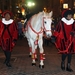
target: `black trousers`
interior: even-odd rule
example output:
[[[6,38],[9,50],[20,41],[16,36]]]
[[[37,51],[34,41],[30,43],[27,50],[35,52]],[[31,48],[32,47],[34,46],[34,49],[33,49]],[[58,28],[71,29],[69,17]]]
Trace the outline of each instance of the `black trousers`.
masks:
[[[62,54],[62,62],[64,62],[67,56],[67,63],[71,63],[72,55],[73,54]]]
[[[11,52],[9,51],[4,51],[5,57],[6,57],[5,62],[8,63],[10,62],[11,54]]]

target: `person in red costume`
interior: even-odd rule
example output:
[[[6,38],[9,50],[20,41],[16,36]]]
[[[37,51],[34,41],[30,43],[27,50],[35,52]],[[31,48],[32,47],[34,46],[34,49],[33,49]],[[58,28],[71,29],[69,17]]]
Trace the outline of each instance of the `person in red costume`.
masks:
[[[73,14],[74,14],[72,10],[71,10],[65,9],[67,10],[63,10],[62,14],[62,18],[61,19],[58,23],[54,32],[53,37],[55,37],[56,41],[55,39],[55,44],[57,48],[58,49],[60,54],[62,54],[61,59],[62,59],[61,64],[61,69],[64,70],[65,70],[65,60],[67,57],[67,62],[66,71],[72,72],[73,70],[71,68],[71,64],[72,54],[75,53],[75,22],[73,18]]]
[[[0,45],[2,49],[4,52],[6,58],[4,63],[5,63],[7,67],[12,67],[10,63],[11,55],[12,50],[15,45],[16,41],[17,41],[18,33],[17,26],[15,22],[11,17],[12,17],[12,13],[11,12],[7,10],[8,11],[5,11],[2,15],[3,18],[2,19],[0,22]]]

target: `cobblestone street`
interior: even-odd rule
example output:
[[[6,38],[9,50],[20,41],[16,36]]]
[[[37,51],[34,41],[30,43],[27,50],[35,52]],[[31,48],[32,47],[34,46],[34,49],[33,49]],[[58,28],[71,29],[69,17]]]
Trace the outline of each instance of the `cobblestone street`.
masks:
[[[0,48],[0,75],[75,75],[75,56],[74,54],[73,57],[72,61],[71,66],[74,71],[74,72],[72,72],[62,71],[60,67],[61,60],[60,56],[61,58],[61,55],[57,53],[57,49],[55,48],[54,44],[50,43],[49,46],[45,46],[44,44],[45,55],[46,53],[45,57],[46,59],[44,61],[45,65],[43,69],[40,69],[39,66],[39,50],[38,53],[38,61],[36,62],[36,66],[32,66],[31,63],[32,62],[30,57],[29,56],[29,51],[27,41],[24,37],[22,40],[20,40],[18,39],[17,43],[14,49],[13,50],[12,54],[11,59],[12,68],[9,68],[5,66],[7,65],[3,64],[5,56],[4,55],[2,50]]]

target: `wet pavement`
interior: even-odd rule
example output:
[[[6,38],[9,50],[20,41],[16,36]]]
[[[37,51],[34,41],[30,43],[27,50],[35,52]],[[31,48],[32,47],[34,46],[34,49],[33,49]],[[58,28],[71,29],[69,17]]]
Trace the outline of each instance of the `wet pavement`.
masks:
[[[17,43],[13,50],[12,54],[11,59],[12,68],[8,68],[5,64],[3,64],[5,57],[2,50],[0,48],[0,75],[75,75],[75,54],[74,56],[73,54],[71,66],[74,71],[74,72],[68,72],[65,70],[66,71],[62,71],[60,67],[61,59],[61,55],[57,53],[57,50],[54,44],[50,43],[49,42],[49,46],[44,45],[45,55],[46,53],[45,58],[47,59],[44,60],[44,64],[45,64],[43,69],[40,69],[39,66],[39,49],[38,52],[38,61],[36,62],[36,66],[32,66],[31,63],[32,62],[30,57],[29,56],[29,51],[27,42],[26,38],[24,38],[21,40],[18,39]]]

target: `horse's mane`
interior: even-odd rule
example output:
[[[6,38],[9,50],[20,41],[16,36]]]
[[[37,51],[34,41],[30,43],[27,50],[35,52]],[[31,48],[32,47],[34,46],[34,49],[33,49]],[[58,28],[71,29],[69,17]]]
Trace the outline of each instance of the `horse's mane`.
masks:
[[[44,12],[40,12],[36,14],[32,16],[32,17],[36,18],[36,20],[41,17],[42,17],[43,13]],[[35,16],[36,17],[34,17],[34,16]]]
[[[36,22],[38,21],[36,20],[41,21],[43,14],[43,12],[40,12],[32,16],[32,23],[34,23],[33,25],[37,25],[35,24]]]

